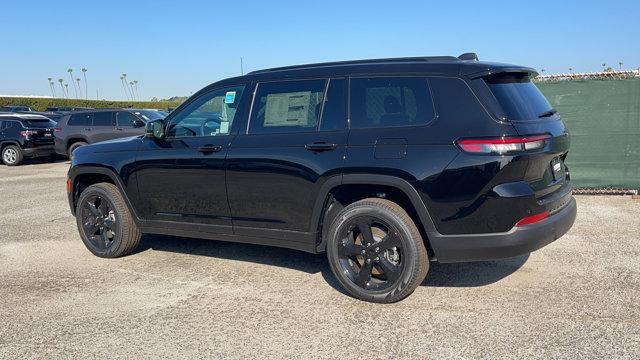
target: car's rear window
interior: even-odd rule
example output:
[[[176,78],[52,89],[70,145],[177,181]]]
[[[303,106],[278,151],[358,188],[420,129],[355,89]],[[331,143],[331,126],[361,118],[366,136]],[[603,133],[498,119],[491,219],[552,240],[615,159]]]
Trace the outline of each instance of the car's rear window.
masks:
[[[22,124],[23,123],[25,127],[32,128],[52,128],[56,126],[56,123],[48,119],[36,120],[30,119],[32,120],[22,120]]]
[[[502,108],[508,120],[530,120],[537,119],[553,109],[545,97],[531,80],[529,74],[525,73],[509,73],[490,76],[483,78]]]

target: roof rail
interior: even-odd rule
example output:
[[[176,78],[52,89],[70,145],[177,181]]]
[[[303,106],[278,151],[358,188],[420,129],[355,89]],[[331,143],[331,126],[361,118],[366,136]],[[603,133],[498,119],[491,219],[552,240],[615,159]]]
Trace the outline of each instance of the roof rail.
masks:
[[[414,57],[392,58],[367,59],[318,63],[305,64],[271,68],[253,71],[246,75],[278,71],[299,69],[345,65],[373,64],[378,63],[401,62],[456,62],[461,59],[451,56],[430,56],[428,57]]]

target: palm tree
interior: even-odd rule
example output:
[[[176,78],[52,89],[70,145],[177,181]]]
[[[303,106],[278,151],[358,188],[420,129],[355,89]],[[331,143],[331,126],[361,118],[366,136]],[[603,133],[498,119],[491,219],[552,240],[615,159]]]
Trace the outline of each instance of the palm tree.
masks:
[[[602,63],[603,71],[607,70],[606,69],[606,63]]]
[[[133,81],[135,89],[137,96],[139,102],[140,100],[140,98],[137,83],[138,85],[138,81],[136,80]]]
[[[129,98],[129,97],[127,93],[124,81],[124,76],[120,76],[121,83],[123,87],[123,89],[125,93],[125,96],[128,100]]]
[[[129,82],[130,89],[129,87],[129,89],[132,95],[132,99],[134,100],[138,100],[137,99],[134,92],[133,88],[133,84],[134,84],[132,80],[131,82]]]
[[[68,71],[70,79],[74,89],[75,97],[78,98],[77,89],[76,89],[73,77],[73,70],[74,69],[70,68],[66,71]]]
[[[88,92],[87,83],[86,74],[87,70],[86,68],[82,68],[81,70],[83,73],[84,80],[85,84],[85,99],[88,99]]]
[[[60,84],[62,91],[63,97],[66,97],[64,90],[65,90],[63,85],[63,81],[65,81],[61,78],[59,78],[58,81]]]
[[[623,62],[621,61],[618,63],[619,65],[620,70],[622,70]]]
[[[573,68],[571,67],[569,67],[569,72],[572,73],[573,73]]]
[[[127,83],[127,74],[125,73],[122,74],[123,80],[123,81],[125,88],[125,92],[126,92],[128,97],[129,97]],[[131,93],[131,100],[133,100],[133,96]]]
[[[67,98],[69,98],[68,84],[66,83],[65,82],[64,86],[66,90]]]
[[[52,78],[50,77],[49,76],[48,81],[50,86],[51,92],[53,97],[55,98],[55,91],[53,85]]]
[[[80,100],[82,97],[82,92],[80,84],[81,79],[80,78],[76,78],[76,82],[77,82],[80,95]]]

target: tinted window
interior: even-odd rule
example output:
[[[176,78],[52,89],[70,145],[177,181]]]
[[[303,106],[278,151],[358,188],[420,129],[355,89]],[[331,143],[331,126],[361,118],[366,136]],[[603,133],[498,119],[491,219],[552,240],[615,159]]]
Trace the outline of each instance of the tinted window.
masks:
[[[236,86],[215,90],[203,95],[188,105],[173,117],[168,128],[168,136],[177,137],[210,136],[225,135],[229,134],[231,128],[239,108],[244,86]]]
[[[71,115],[67,124],[67,125],[72,126],[91,126],[92,120],[92,114],[90,113],[84,113],[80,114],[75,114]]]
[[[93,116],[93,126],[113,126],[113,120],[114,112],[96,112]]]
[[[135,120],[138,120],[135,115],[132,114],[128,112],[118,112],[117,115],[117,122],[118,126],[125,127],[132,127],[134,123]]]
[[[250,123],[250,133],[282,133],[315,131],[317,126],[320,115],[323,94],[326,82],[325,80],[304,80],[302,81],[290,81],[263,83],[258,85]]]
[[[0,130],[3,130],[5,127],[5,123],[4,121],[0,121]]]
[[[427,79],[423,77],[378,77],[376,78],[355,78],[351,80],[351,128],[404,126],[426,124],[434,118],[434,110]]]
[[[347,83],[346,79],[330,79],[327,93],[324,100],[324,104],[322,112],[322,118],[320,122],[320,131],[326,131],[346,129],[347,107]]]
[[[22,120],[23,124],[27,127],[32,128],[52,128],[56,126],[56,123],[48,119],[43,119],[41,120]]]
[[[553,109],[544,96],[535,85],[531,82],[528,74],[524,73],[513,73],[511,74],[502,74],[486,77],[485,81],[500,104],[508,120],[527,120],[536,119],[542,115]]]

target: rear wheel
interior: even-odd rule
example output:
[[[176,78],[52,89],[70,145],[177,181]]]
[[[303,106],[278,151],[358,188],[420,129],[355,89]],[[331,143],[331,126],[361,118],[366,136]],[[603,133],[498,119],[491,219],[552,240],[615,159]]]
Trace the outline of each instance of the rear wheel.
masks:
[[[23,153],[20,147],[15,145],[9,145],[2,149],[2,160],[5,165],[10,166],[16,166],[21,164],[23,160]]]
[[[354,297],[371,302],[389,303],[399,301],[411,294],[424,279],[428,271],[429,262],[425,246],[419,231],[409,215],[397,204],[384,199],[371,198],[355,202],[343,209],[333,222],[330,229],[327,246],[327,255],[332,271],[342,286]]]
[[[125,203],[124,199],[114,184],[106,183],[99,183],[88,187],[83,191],[78,200],[76,210],[76,217],[78,229],[85,246],[96,256],[107,258],[114,258],[129,254],[137,247],[142,234],[134,222],[133,217]]]
[[[75,142],[68,147],[68,149],[67,153],[70,160],[73,160],[73,151],[82,146],[88,145],[88,143],[81,141],[77,141],[79,142]]]

